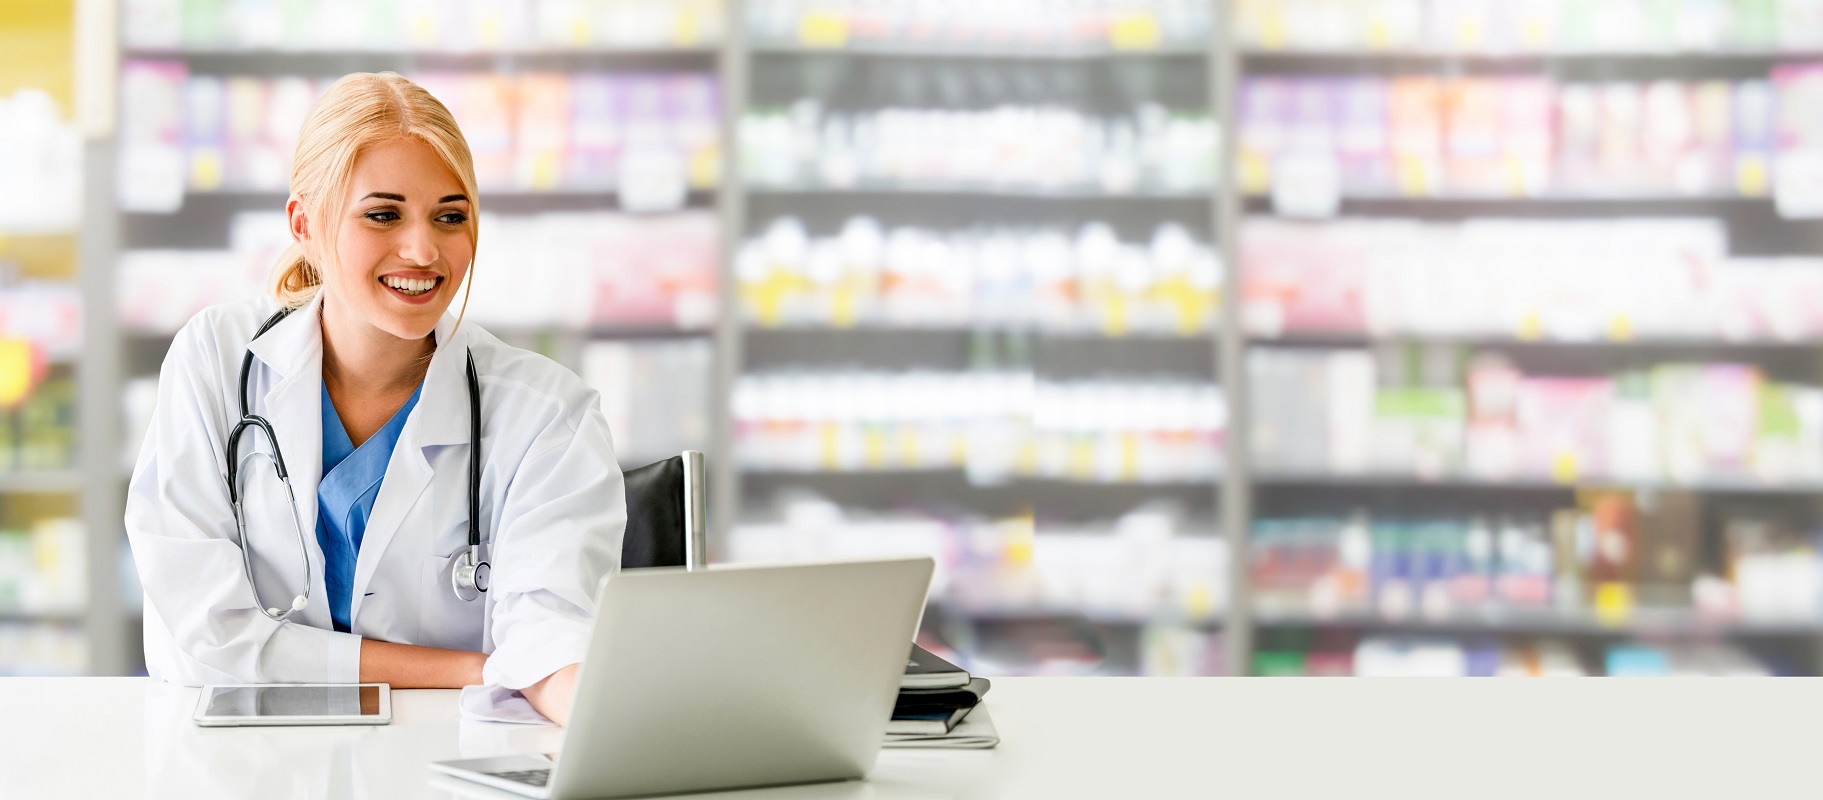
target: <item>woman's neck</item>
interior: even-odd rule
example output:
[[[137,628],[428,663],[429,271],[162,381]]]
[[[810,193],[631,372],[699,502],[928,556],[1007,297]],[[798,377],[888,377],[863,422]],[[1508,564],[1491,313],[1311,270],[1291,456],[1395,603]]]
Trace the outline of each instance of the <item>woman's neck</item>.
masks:
[[[422,382],[435,346],[434,334],[418,340],[401,339],[351,316],[329,297],[322,303],[323,379],[333,395],[350,394],[361,397],[383,397],[412,391]]]

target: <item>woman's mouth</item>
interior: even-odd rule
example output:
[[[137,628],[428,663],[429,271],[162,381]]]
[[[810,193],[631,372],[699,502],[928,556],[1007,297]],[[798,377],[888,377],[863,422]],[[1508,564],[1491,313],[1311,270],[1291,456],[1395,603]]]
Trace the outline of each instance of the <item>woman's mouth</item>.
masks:
[[[378,280],[388,288],[401,295],[408,298],[421,297],[434,291],[442,281],[442,277],[432,278],[406,278],[390,276],[384,276]]]

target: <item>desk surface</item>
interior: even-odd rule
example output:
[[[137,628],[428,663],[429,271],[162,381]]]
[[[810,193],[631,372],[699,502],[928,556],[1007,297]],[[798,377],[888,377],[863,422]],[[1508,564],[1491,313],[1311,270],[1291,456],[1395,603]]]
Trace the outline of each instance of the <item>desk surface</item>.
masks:
[[[1320,679],[997,679],[988,701],[1003,741],[996,751],[885,751],[868,781],[706,795],[723,800],[764,798],[1237,797],[1814,797],[1823,779],[1815,765],[1823,751],[1823,679],[1330,680]],[[561,730],[459,721],[453,691],[395,691],[395,723],[378,728],[202,729],[189,722],[197,691],[140,679],[0,679],[0,795],[9,798],[376,798],[513,797],[480,789],[457,793],[425,768],[433,760],[555,750]]]

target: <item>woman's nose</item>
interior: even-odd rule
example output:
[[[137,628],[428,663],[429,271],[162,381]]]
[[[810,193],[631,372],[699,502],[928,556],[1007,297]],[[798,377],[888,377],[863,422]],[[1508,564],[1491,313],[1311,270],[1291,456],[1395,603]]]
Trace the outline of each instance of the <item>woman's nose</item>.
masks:
[[[427,225],[414,225],[404,233],[398,254],[401,259],[419,266],[427,266],[434,263],[438,257],[438,251],[432,233]]]

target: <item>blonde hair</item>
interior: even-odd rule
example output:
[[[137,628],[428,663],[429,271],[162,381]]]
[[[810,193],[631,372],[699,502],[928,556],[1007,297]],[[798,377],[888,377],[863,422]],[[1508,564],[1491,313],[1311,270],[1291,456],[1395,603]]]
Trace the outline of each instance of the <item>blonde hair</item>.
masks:
[[[412,136],[426,143],[458,179],[473,208],[466,225],[472,246],[478,242],[479,200],[471,151],[450,111],[426,90],[394,72],[348,74],[333,84],[317,102],[302,128],[294,158],[290,186],[312,224],[312,236],[332,253],[355,160],[369,147]],[[280,257],[271,271],[269,287],[276,300],[289,309],[309,304],[322,286],[322,272],[295,241]],[[467,308],[464,294],[462,315]]]

